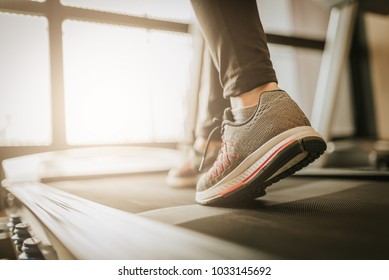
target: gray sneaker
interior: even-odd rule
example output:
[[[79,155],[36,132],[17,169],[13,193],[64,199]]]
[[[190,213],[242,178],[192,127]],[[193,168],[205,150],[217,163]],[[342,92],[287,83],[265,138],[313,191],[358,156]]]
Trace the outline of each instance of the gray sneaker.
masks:
[[[243,123],[235,122],[229,108],[225,112],[222,127],[222,137],[223,143],[218,156],[212,167],[199,179],[196,189],[196,201],[201,204],[210,205],[222,205],[254,199],[265,194],[266,187],[292,174],[306,166],[325,152],[326,144],[318,132],[311,127],[309,121],[294,101],[283,90],[275,90],[262,93],[257,108],[251,117]]]

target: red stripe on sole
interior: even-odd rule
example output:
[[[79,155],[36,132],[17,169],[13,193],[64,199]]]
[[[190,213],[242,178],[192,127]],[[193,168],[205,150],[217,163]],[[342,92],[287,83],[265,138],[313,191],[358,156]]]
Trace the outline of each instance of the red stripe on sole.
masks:
[[[221,195],[223,196],[239,188],[243,185],[260,171],[261,171],[263,167],[281,151],[290,144],[295,141],[296,141],[296,139],[292,139],[284,144],[271,154],[271,156],[266,159],[262,164],[247,177],[243,180],[238,183],[219,193],[219,195]]]

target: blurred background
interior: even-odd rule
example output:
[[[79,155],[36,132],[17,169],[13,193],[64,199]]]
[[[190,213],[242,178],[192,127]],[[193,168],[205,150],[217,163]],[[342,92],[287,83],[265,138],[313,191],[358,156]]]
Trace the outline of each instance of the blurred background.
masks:
[[[192,143],[197,120],[202,117],[197,109],[202,106],[201,95],[206,94],[207,82],[202,65],[202,59],[205,46],[193,15],[190,2],[185,0],[116,0],[112,1],[87,0],[8,1],[0,0],[0,160],[21,155],[54,150],[101,145],[144,145],[173,147]],[[316,1],[306,0],[258,0],[258,6],[264,28],[268,36],[270,51],[281,86],[297,101],[308,116],[311,116],[330,12],[330,7]],[[349,67],[344,75],[331,129],[331,139],[358,137],[381,139],[389,139],[389,130],[385,122],[388,118],[386,107],[389,103],[388,91],[389,87],[384,73],[389,66],[389,55],[386,49],[389,39],[385,34],[389,23],[387,16],[364,12],[357,25],[363,29],[364,51],[357,54],[369,71],[364,78],[368,86],[369,99],[374,110],[369,111],[369,118],[374,119],[374,127],[368,123],[368,129],[363,129],[358,123],[361,113],[355,103]]]

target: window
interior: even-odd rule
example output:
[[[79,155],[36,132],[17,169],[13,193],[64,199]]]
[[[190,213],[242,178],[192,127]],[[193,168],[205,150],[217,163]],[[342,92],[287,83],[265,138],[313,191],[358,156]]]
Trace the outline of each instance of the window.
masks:
[[[48,23],[45,17],[19,15],[3,13],[0,13],[0,93],[0,146],[26,146],[49,145],[51,141],[51,107],[50,86],[49,53],[48,32],[47,34]]]
[[[98,0],[52,0],[48,1],[22,1],[18,4],[8,3],[0,4],[1,11],[0,16],[0,123],[0,146],[43,146],[51,144],[57,148],[65,148],[69,145],[151,143],[173,143],[182,141],[185,137],[185,120],[187,113],[187,94],[189,87],[193,51],[192,36],[188,30],[192,15],[189,1],[176,0],[162,1]]]
[[[179,142],[183,139],[186,103],[186,95],[189,85],[189,75],[192,56],[192,45],[190,35],[177,33],[73,21],[66,20],[63,25],[64,59],[64,72],[67,140],[69,144],[77,144],[126,143]]]

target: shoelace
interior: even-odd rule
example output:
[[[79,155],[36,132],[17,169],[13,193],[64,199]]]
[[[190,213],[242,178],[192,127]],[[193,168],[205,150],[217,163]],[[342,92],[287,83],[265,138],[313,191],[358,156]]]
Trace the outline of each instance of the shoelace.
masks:
[[[212,130],[209,134],[207,139],[206,144],[201,161],[199,168],[199,172],[201,172],[202,169],[205,161],[208,149],[209,144],[211,140],[212,135],[219,129],[222,129],[222,122],[220,119],[216,118],[214,118],[213,121],[213,123],[219,123],[216,127],[212,129]]]

